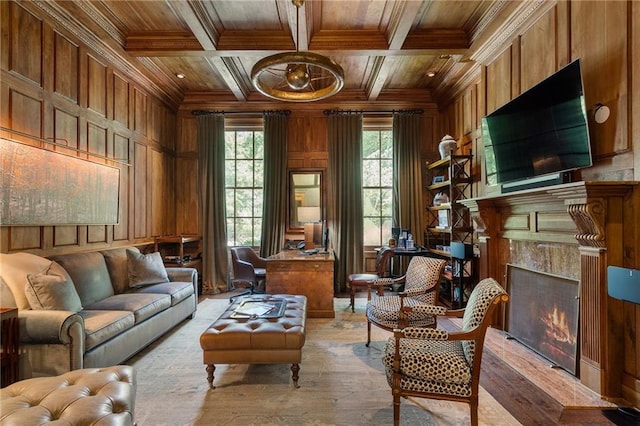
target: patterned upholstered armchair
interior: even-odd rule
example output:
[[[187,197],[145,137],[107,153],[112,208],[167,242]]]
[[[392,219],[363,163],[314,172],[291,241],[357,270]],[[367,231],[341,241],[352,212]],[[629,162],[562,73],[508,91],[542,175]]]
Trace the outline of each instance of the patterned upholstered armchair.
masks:
[[[373,281],[369,288],[369,300],[366,307],[367,325],[367,348],[371,340],[371,323],[385,330],[392,331],[397,328],[403,328],[407,326],[422,327],[436,327],[436,314],[430,313],[415,312],[403,313],[403,307],[412,307],[424,304],[435,305],[438,299],[438,294],[442,273],[446,262],[440,259],[416,256],[411,259],[404,276],[397,278],[384,278]],[[371,288],[381,285],[401,284],[404,283],[404,291],[396,295],[390,295],[380,296],[371,294]]]
[[[347,279],[347,286],[350,290],[350,304],[353,313],[356,310],[354,305],[356,288],[362,288],[366,289],[370,286],[373,286],[374,281],[378,282],[377,289],[378,295],[382,296],[384,293],[384,287],[388,284],[384,281],[378,279],[387,277],[390,275],[389,270],[389,260],[394,254],[393,249],[384,246],[377,254],[376,259],[376,274],[366,273],[358,273],[350,274]]]
[[[465,309],[448,311],[443,314],[450,317],[462,317],[462,327],[460,331],[450,332],[440,329],[418,328],[411,327],[394,331],[394,337],[390,338],[386,344],[383,359],[387,380],[392,389],[394,412],[394,426],[399,424],[400,397],[417,397],[464,402],[470,404],[471,425],[478,425],[478,393],[481,362],[485,334],[491,320],[493,311],[500,303],[508,301],[508,295],[500,285],[492,278],[486,278],[476,285],[470,296]],[[434,313],[443,308],[425,305],[412,308],[405,308],[406,311],[422,311],[426,313]]]

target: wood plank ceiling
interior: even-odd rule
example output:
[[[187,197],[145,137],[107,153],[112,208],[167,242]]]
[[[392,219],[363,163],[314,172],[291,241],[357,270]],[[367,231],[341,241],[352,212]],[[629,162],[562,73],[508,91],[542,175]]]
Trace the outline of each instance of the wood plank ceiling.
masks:
[[[444,95],[475,66],[473,55],[517,9],[520,2],[489,0],[446,1],[442,0],[306,0],[300,11],[302,17],[297,26],[296,8],[290,0],[189,0],[139,1],[99,0],[59,1],[32,2],[27,6],[40,9],[122,69],[176,107],[192,95],[242,103],[266,100],[252,87],[250,74],[253,65],[265,56],[284,51],[311,51],[328,56],[343,67],[345,75],[344,91],[351,97],[373,102],[407,96],[435,99]]]

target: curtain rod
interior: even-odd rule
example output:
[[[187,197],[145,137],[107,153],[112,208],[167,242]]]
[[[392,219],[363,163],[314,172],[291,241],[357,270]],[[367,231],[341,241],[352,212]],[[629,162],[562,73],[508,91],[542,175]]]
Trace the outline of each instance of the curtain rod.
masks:
[[[234,115],[261,115],[265,114],[274,113],[285,115],[290,115],[292,111],[288,110],[274,110],[252,111],[229,111],[219,110],[221,111],[216,110],[210,111],[212,110],[193,110],[191,115],[197,116],[213,114]]]
[[[332,109],[328,109],[323,111],[325,115],[341,114],[346,113],[352,113],[375,114],[387,114],[391,113],[392,114],[396,113],[419,114],[423,114],[425,110],[421,109],[406,109],[394,110],[396,109],[388,110],[350,110]]]

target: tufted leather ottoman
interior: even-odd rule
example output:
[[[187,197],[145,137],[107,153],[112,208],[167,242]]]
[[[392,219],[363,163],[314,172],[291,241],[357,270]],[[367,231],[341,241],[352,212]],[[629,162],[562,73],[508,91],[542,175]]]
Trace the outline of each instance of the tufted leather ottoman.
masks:
[[[0,424],[7,426],[39,425],[51,422],[69,425],[134,425],[134,410],[136,387],[135,372],[131,366],[119,365],[114,367],[79,369],[57,376],[26,379],[15,383],[0,390]]]
[[[200,338],[200,343],[203,350],[203,361],[206,366],[207,376],[211,389],[213,387],[215,364],[268,364],[291,363],[292,378],[295,388],[299,387],[298,382],[299,365],[305,340],[305,327],[307,300],[305,296],[280,294],[282,295],[253,295],[235,299],[222,315],[204,331]],[[264,300],[269,298],[286,300],[286,308],[281,316],[273,318],[234,318],[233,314],[238,306],[246,299],[257,300]]]

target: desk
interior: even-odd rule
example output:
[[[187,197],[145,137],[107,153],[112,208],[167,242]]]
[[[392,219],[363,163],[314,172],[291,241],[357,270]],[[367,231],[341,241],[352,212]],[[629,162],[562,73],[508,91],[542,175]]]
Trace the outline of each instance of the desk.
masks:
[[[333,303],[334,291],[334,264],[335,258],[332,251],[326,254],[320,254],[306,255],[302,252],[297,250],[285,250],[268,258],[267,263],[266,294],[284,294],[303,295],[307,297],[307,317],[334,318],[335,314]]]

